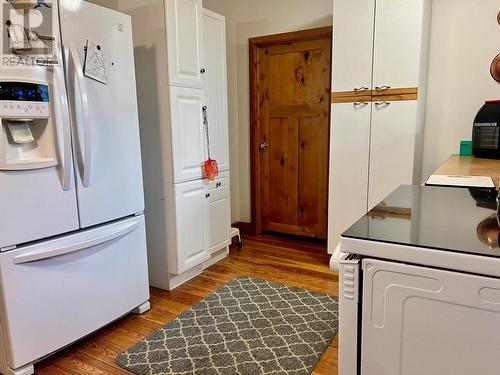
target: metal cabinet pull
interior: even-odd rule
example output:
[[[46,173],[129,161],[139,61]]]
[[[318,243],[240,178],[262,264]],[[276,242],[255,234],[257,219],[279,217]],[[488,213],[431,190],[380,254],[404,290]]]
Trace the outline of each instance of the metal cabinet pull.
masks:
[[[363,87],[365,86],[362,87],[354,88],[354,91],[366,91],[370,89],[367,87]]]
[[[204,69],[203,67],[200,71],[201,74],[204,74],[206,71],[205,67]]]
[[[380,91],[387,90],[391,88],[391,86],[389,85],[383,85],[381,86],[377,86],[376,85],[375,90]]]
[[[352,104],[356,107],[363,107],[369,104],[368,102],[355,102]]]
[[[382,101],[384,102],[377,102],[376,101],[375,106],[380,107],[386,107],[390,105],[391,103],[387,101]]]

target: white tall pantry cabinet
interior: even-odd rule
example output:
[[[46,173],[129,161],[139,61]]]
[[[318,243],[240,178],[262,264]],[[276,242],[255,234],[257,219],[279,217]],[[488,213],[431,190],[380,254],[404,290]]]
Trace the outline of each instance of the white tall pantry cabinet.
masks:
[[[332,95],[329,194],[329,218],[328,251],[333,252],[345,230],[398,186],[402,184],[420,183],[421,160],[429,36],[430,30],[431,0],[333,0],[333,48]]]
[[[145,189],[149,271],[151,285],[170,290],[202,272],[204,268],[224,258],[228,253],[230,223],[229,162],[225,30],[224,17],[203,9],[201,0],[119,0],[119,9],[132,16],[134,39]],[[205,117],[208,121],[211,157],[219,163],[219,176],[212,182],[203,176],[202,164],[208,157],[208,141],[204,125]]]

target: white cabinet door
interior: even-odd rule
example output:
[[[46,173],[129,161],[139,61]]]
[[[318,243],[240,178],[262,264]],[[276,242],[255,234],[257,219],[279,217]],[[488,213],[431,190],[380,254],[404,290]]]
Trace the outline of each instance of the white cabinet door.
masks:
[[[417,101],[396,101],[394,102],[377,102],[373,103],[371,134],[370,165],[370,179],[369,183],[368,208],[371,209],[401,184],[412,184],[414,167],[417,117]]]
[[[227,91],[226,48],[225,18],[222,16],[208,10],[204,9],[203,25],[204,33],[204,55],[206,72],[205,77],[205,86],[207,98],[210,144],[211,157],[217,160],[220,171],[229,170],[228,114]]]
[[[363,88],[370,89],[372,82],[372,61],[375,0],[334,0],[333,5],[333,58],[332,91],[351,91],[355,89]]]
[[[180,274],[202,263],[210,258],[210,254],[208,216],[208,200],[209,196],[207,187],[205,181],[201,180],[196,180],[184,183],[173,185],[175,202],[170,202],[175,204],[175,210],[174,214],[175,222],[175,227],[170,228],[176,231],[169,236],[169,272],[175,274]]]
[[[210,196],[209,201],[209,214],[210,236],[210,244],[211,254],[228,246],[230,242],[229,237],[230,236],[229,232],[231,224],[230,221],[230,193],[228,188],[217,187],[209,192]]]
[[[441,375],[445,374],[462,375],[476,374],[487,375],[495,375],[499,373],[499,365],[500,337],[497,332],[500,325],[500,280],[473,275],[369,259],[364,259],[363,264],[363,274],[361,371],[362,375]]]
[[[427,0],[377,0],[375,19],[375,25],[373,75],[373,87],[391,86],[393,88],[401,88],[418,87],[421,67],[422,53],[426,49],[423,43],[426,36],[428,17],[423,16],[429,12]]]
[[[172,145],[173,179],[175,183],[197,179],[202,177],[202,164],[206,158],[206,148],[203,123],[203,107],[205,104],[205,94],[204,90],[171,86],[170,91]]]
[[[367,207],[369,152],[371,103],[340,103],[332,105],[332,127],[330,148],[329,213],[329,221],[328,246],[329,251],[333,251],[340,239],[341,234],[357,220],[366,213]]]
[[[165,4],[167,37],[169,84],[174,85],[179,85],[203,88],[202,68],[203,54],[202,20],[203,16],[202,0],[166,0]]]

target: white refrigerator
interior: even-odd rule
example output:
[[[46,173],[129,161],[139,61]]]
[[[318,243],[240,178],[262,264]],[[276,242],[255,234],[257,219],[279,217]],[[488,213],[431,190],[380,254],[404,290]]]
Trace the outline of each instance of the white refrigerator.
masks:
[[[129,16],[83,1],[68,0],[34,1],[32,7],[15,7],[17,1],[2,0],[2,59],[0,71],[0,372],[4,374],[31,374],[36,361],[130,312],[141,313],[149,308],[149,298],[141,160],[131,21]],[[33,43],[20,40],[20,35],[36,39]],[[45,43],[43,58],[36,42]]]

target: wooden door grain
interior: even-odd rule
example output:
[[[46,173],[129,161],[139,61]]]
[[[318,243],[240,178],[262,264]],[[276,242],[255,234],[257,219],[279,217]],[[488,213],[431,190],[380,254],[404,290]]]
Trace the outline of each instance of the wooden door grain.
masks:
[[[253,222],[257,222],[257,231],[266,230],[326,239],[327,222],[328,158],[330,107],[331,44],[331,28],[322,28],[322,33],[318,33],[318,29],[312,30],[312,36],[305,31],[299,32],[298,39],[293,39],[295,33],[259,38],[258,43],[251,43],[255,49],[251,55],[254,62],[252,67],[254,76],[251,96],[256,102],[252,104],[253,147],[259,151],[253,153],[254,173],[252,180],[253,188]]]

